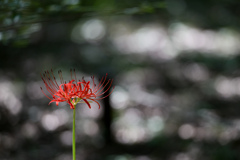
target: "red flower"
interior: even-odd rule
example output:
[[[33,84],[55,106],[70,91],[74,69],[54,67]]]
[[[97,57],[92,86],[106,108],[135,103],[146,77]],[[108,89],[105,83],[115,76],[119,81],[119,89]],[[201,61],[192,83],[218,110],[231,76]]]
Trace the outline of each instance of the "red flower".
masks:
[[[109,90],[112,84],[113,80],[111,79],[107,80],[107,75],[101,79],[98,85],[96,85],[94,80],[94,76],[90,77],[92,78],[92,88],[89,81],[86,82],[83,77],[82,80],[77,80],[75,70],[75,68],[73,72],[74,74],[74,79],[72,75],[72,69],[71,72],[71,79],[68,83],[64,82],[61,71],[58,71],[58,72],[60,79],[60,83],[62,84],[58,85],[58,84],[52,70],[50,74],[49,71],[45,71],[45,73],[41,76],[44,83],[48,92],[51,94],[52,98],[51,98],[45,94],[41,86],[41,89],[44,95],[51,100],[49,104],[55,101],[57,106],[60,102],[66,102],[70,105],[71,109],[75,109],[75,105],[78,103],[84,102],[89,106],[87,107],[91,108],[90,102],[96,102],[99,106],[100,109],[100,104],[96,101],[102,99],[108,96],[112,93],[113,89],[112,90],[109,94],[103,97],[100,97],[103,95]]]

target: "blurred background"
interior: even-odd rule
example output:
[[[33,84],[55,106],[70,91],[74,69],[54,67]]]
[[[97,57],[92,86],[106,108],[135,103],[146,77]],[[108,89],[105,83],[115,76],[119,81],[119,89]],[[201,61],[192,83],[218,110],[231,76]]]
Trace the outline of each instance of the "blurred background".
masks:
[[[40,76],[43,71],[53,69],[56,76],[59,69],[63,70],[63,76],[66,81],[70,80],[70,68],[75,68],[80,79],[84,75],[86,79],[93,75],[98,79],[108,73],[110,78],[114,79],[115,88],[111,96],[101,101],[101,110],[94,103],[91,110],[84,104],[78,104],[76,117],[77,155],[77,160],[240,160],[240,28],[240,1],[234,0],[113,0],[0,0],[0,160],[71,160],[72,128],[72,111],[66,103],[48,105],[49,101],[41,92],[40,87],[45,88]]]

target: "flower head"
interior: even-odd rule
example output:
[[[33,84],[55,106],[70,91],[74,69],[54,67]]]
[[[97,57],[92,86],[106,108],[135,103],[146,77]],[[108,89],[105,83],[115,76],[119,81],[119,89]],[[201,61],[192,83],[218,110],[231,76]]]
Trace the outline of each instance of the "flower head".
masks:
[[[50,71],[52,72],[46,71],[45,70],[44,74],[41,74],[42,79],[48,92],[49,92],[51,96],[50,97],[46,95],[41,86],[41,89],[44,95],[51,100],[49,104],[55,101],[57,106],[60,102],[66,102],[70,105],[71,109],[75,109],[75,105],[78,103],[84,102],[89,106],[87,107],[91,108],[90,102],[94,102],[98,104],[100,109],[100,104],[96,101],[102,99],[108,96],[112,93],[113,89],[110,93],[103,97],[102,97],[105,93],[109,91],[113,81],[112,79],[107,80],[107,74],[103,77],[102,78],[98,84],[96,84],[94,80],[94,76],[90,77],[92,78],[92,84],[90,85],[91,81],[86,81],[85,82],[84,77],[80,80],[79,81],[76,77],[75,69],[74,68],[73,73],[71,69],[71,79],[68,83],[64,81],[62,75],[62,70],[58,71],[59,76],[60,80],[60,86],[57,82],[52,70]]]

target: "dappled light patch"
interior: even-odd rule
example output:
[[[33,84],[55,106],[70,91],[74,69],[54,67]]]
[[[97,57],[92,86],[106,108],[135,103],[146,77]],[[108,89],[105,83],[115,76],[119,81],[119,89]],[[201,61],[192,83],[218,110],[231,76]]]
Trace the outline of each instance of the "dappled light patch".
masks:
[[[195,129],[192,125],[188,124],[183,124],[183,125],[179,127],[178,132],[179,136],[183,139],[189,139],[194,137],[195,133]]]
[[[8,81],[4,81],[0,82],[0,103],[4,105],[9,112],[13,115],[17,115],[21,112],[23,105],[22,107],[22,103],[19,98],[17,94],[19,92],[21,93],[21,84],[15,84],[15,86],[12,82]],[[17,90],[17,88],[20,89],[20,90]]]
[[[39,130],[37,126],[32,123],[26,123],[22,126],[21,130],[21,134],[25,137],[30,139],[35,138],[37,138],[39,135]]]
[[[240,96],[240,78],[236,77],[237,78],[232,78],[224,77],[220,76],[222,77],[218,77],[215,82],[215,88],[219,95],[225,98],[233,98],[235,96]]]
[[[70,131],[65,131],[61,133],[60,136],[60,140],[63,145],[67,146],[71,146],[72,144],[72,132]]]
[[[59,126],[60,125],[59,123],[59,119],[56,115],[52,114],[47,114],[43,115],[43,116],[41,120],[41,123],[45,130],[52,131],[56,130]]]

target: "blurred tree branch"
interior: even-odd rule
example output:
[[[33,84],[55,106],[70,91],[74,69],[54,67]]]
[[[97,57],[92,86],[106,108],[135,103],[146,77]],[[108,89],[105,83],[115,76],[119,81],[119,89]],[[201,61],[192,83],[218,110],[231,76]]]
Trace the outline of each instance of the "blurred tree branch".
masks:
[[[61,5],[52,3],[48,3],[44,5],[40,3],[34,4],[36,3],[31,3],[27,6],[23,7],[17,4],[12,6],[5,4],[1,4],[0,11],[2,14],[0,17],[0,31],[4,31],[8,30],[15,29],[28,25],[36,23],[56,23],[60,22],[73,21],[82,18],[98,16],[121,15],[141,14],[146,13],[151,13],[155,11],[154,10],[165,7],[163,2],[157,3],[140,3],[136,5],[129,7],[121,8],[117,6],[112,8],[111,6],[102,8],[98,6],[93,5],[87,6],[81,6],[80,4],[74,5]]]

